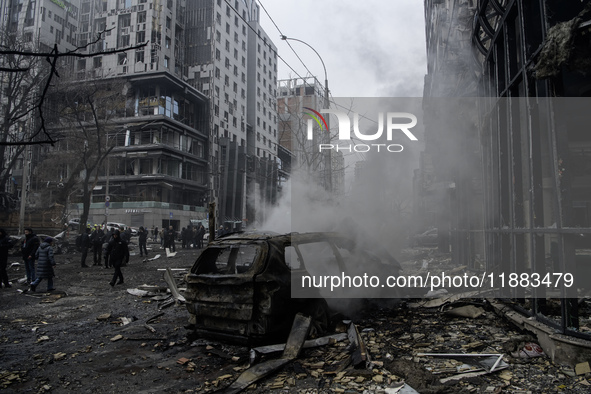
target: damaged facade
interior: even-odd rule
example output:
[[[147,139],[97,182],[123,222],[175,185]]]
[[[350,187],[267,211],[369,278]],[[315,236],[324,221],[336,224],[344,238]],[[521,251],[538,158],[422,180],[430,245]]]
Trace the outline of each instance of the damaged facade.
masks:
[[[420,169],[415,175],[416,215],[418,223],[439,227],[440,248],[450,250],[456,263],[481,272],[570,274],[579,279],[579,288],[588,279],[591,266],[591,138],[586,130],[591,82],[589,75],[591,8],[588,3],[576,1],[519,1],[473,0],[443,1],[427,0],[425,6],[427,37],[428,71],[425,88],[426,134]],[[516,309],[568,335],[589,337],[589,331],[582,332],[578,310],[577,294],[564,288],[548,289],[530,286],[505,287],[498,290],[497,297],[514,300]],[[453,122],[449,130],[436,130],[435,119],[446,111],[451,111]],[[452,107],[441,105],[436,97],[457,97]],[[435,222],[419,214],[427,211]],[[445,140],[453,140],[457,144],[445,144]]]

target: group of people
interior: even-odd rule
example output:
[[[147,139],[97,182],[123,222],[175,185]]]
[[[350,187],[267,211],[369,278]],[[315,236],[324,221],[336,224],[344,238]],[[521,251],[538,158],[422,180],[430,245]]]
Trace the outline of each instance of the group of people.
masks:
[[[182,248],[203,248],[203,238],[207,231],[203,225],[200,222],[197,226],[190,224],[187,228],[183,227],[180,232],[180,239]],[[163,248],[169,248],[172,252],[176,251],[177,232],[171,225],[167,229],[161,230],[157,227],[152,227],[151,232],[154,242],[158,242],[158,238],[160,235],[160,243]]]
[[[200,249],[203,248],[203,239],[206,231],[203,225],[200,223],[196,226],[190,225],[186,228],[183,227],[181,231],[181,242],[182,248],[189,248],[191,247]]]
[[[123,232],[118,229],[105,229],[100,225],[86,228],[76,239],[76,245],[81,254],[80,265],[85,268],[89,267],[86,263],[89,251],[92,250],[93,258],[93,266],[100,266],[104,256],[104,268],[114,268],[113,279],[108,283],[112,286],[124,283],[121,267],[129,262],[129,243],[131,236],[131,231],[129,227]],[[25,228],[25,237],[20,245],[26,273],[26,281],[30,291],[35,291],[42,279],[47,279],[47,291],[54,291],[53,283],[55,262],[53,244],[55,240],[51,237],[46,237],[42,242],[31,228]],[[15,246],[13,241],[4,229],[0,229],[0,286],[11,287],[7,273],[7,266],[9,250]],[[204,227],[200,222],[197,226],[191,225],[181,230],[180,236],[183,248],[203,248],[203,238],[206,232]],[[176,251],[175,243],[178,233],[171,226],[160,233],[157,226],[151,230],[155,241],[161,236],[161,240],[163,248],[169,248],[172,252]],[[147,243],[149,231],[142,226],[138,232],[138,240],[140,256],[148,256]]]
[[[114,268],[113,278],[109,283],[112,287],[116,284],[123,284],[124,280],[121,268],[129,262],[129,242],[131,238],[131,230],[128,228],[122,232],[118,229],[108,229],[105,233],[100,225],[95,225],[94,228],[87,227],[83,233],[79,236],[78,247],[82,253],[81,258],[81,267],[87,267],[86,260],[89,249],[93,249],[93,266],[100,266],[104,250],[104,260],[105,268]],[[147,238],[147,234],[144,228],[141,226],[138,233],[139,237],[140,255],[147,254],[146,242]]]
[[[100,225],[96,225],[93,227],[87,227],[83,233],[78,236],[76,244],[81,254],[81,267],[87,268],[86,260],[88,255],[88,251],[91,249],[93,253],[93,266],[100,266],[103,254],[103,251],[112,239],[115,232],[118,232],[118,237],[122,240],[129,244],[132,235],[130,227],[126,229],[122,232],[115,228],[107,229],[106,233]],[[146,243],[147,237],[143,236],[143,251],[142,248],[142,232],[145,236],[146,232],[142,226],[138,234],[140,237],[140,252],[145,251],[146,257],[147,255]],[[109,269],[109,265],[105,263],[105,267]],[[105,255],[105,260],[108,258]]]
[[[43,279],[47,279],[47,291],[51,291],[55,290],[53,283],[55,260],[52,245],[55,240],[51,237],[47,237],[41,242],[31,228],[25,228],[25,237],[21,245],[21,250],[26,272],[27,283],[33,292]],[[4,229],[0,229],[0,280],[6,289],[11,287],[6,270],[7,269],[8,253],[11,248],[14,247],[14,243]]]

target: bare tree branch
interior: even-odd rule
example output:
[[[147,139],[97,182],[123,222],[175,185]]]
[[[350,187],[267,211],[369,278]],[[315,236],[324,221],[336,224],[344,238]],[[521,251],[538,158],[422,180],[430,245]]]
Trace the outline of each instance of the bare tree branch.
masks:
[[[56,44],[51,52],[35,52],[26,50],[10,49],[5,46],[0,51],[0,56],[21,56],[33,58],[39,58],[44,57],[48,63],[50,67],[48,74],[44,83],[42,92],[38,98],[37,102],[28,109],[8,119],[10,122],[15,123],[25,119],[33,113],[38,113],[40,123],[37,130],[28,136],[27,140],[15,141],[8,141],[4,138],[0,139],[0,146],[41,145],[49,144],[54,145],[57,141],[47,129],[43,108],[54,76],[58,78],[60,77],[57,66],[58,59],[65,57],[88,58],[105,55],[121,53],[142,48],[148,45],[149,41],[129,47],[89,53],[79,53],[90,46],[99,42],[108,29],[99,33],[94,41],[87,44],[68,51],[60,52]],[[1,68],[0,72],[21,73],[29,72],[30,68],[17,67],[15,68]],[[42,139],[37,139],[41,133],[46,137]],[[28,88],[37,88],[37,86],[32,86]]]

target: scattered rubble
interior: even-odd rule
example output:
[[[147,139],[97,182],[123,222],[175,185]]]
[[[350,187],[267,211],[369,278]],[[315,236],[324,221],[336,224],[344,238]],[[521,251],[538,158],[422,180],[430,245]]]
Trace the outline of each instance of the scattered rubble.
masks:
[[[84,271],[70,264],[58,266],[56,285],[65,290],[61,298],[52,303],[40,303],[51,295],[40,293],[30,298],[12,289],[1,289],[0,300],[4,307],[0,316],[0,390],[8,392],[119,392],[166,392],[209,393],[230,387],[244,374],[252,378],[250,368],[261,368],[270,373],[258,380],[242,379],[246,393],[426,393],[589,393],[591,389],[591,360],[569,364],[554,363],[534,336],[520,330],[496,313],[487,300],[477,296],[461,299],[445,295],[426,301],[401,303],[395,308],[367,307],[350,321],[337,320],[333,334],[300,343],[300,336],[287,362],[280,357],[286,346],[282,344],[252,348],[186,336],[187,310],[173,294],[183,295],[183,277],[172,274],[187,268],[169,267],[165,281],[158,260],[145,263],[138,260],[126,267],[124,272],[128,288],[149,293],[144,296],[133,295],[124,288],[109,289],[108,282],[113,271],[100,268]],[[440,261],[435,255],[428,268],[436,269]],[[14,266],[11,276],[17,277],[22,267]],[[182,261],[185,252],[181,251],[173,262]],[[268,367],[281,364],[275,371]],[[191,257],[184,266],[190,267]]]

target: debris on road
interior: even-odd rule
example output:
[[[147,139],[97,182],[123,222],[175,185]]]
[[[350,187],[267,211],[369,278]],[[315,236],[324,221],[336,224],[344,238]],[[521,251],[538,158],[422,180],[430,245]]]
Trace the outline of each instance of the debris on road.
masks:
[[[173,277],[172,272],[170,268],[167,268],[164,274],[164,278],[169,288],[176,303],[183,303],[183,305],[186,301],[185,296],[181,295],[178,289],[176,282]]]
[[[298,313],[294,320],[291,331],[281,358],[270,360],[252,367],[243,372],[232,384],[223,391],[224,394],[236,394],[252,384],[276,371],[294,359],[299,355],[309,331],[311,322],[311,318]]]

